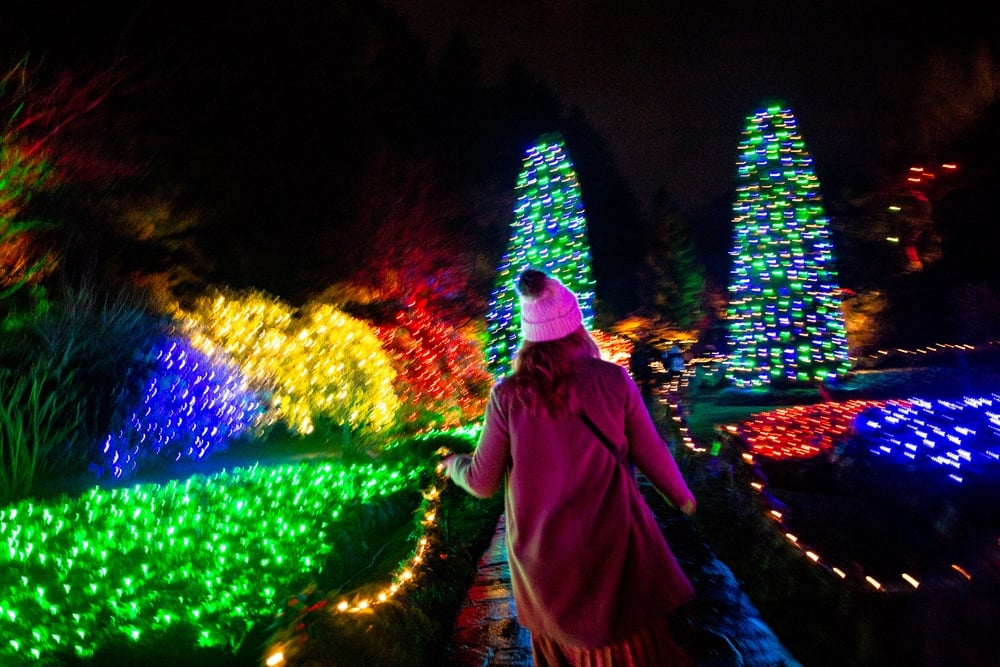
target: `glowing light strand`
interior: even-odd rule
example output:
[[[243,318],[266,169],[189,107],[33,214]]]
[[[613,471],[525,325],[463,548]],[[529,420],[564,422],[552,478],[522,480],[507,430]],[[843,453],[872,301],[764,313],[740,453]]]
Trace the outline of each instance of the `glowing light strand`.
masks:
[[[960,478],[950,472],[951,468],[966,466],[985,479],[996,479],[1000,474],[998,447],[1000,440],[997,412],[1000,396],[993,394],[987,397],[975,396],[953,400],[916,398],[878,401],[852,400],[786,408],[759,413],[737,424],[718,427],[720,431],[747,442],[743,462],[755,469],[759,457],[778,459],[806,459],[829,452],[850,432],[861,438],[871,454],[904,465],[913,465],[915,460],[903,439],[892,440],[885,431],[921,434],[921,447],[940,452],[937,456],[924,456],[924,464],[929,470],[941,469],[941,479],[960,484]],[[791,532],[791,516],[771,500],[765,478],[754,475],[749,483],[775,527],[786,539],[786,543],[817,565],[844,581],[855,581],[848,573],[858,568],[841,568],[824,558],[818,549],[803,542],[799,536]],[[921,581],[910,573],[901,571],[898,581],[885,582],[862,572],[860,581],[880,592],[898,592],[936,585],[951,586],[947,581]],[[676,388],[665,393],[675,415],[683,415],[682,392]],[[685,445],[698,455],[712,451],[695,443],[684,423],[682,430]],[[974,579],[967,566],[952,563],[949,568],[967,581]],[[694,363],[684,373],[693,373]]]

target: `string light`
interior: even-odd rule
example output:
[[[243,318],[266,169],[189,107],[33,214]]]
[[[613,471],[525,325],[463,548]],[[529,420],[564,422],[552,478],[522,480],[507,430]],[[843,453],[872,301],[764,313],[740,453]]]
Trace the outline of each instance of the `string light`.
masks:
[[[0,508],[0,582],[0,631],[8,641],[0,645],[0,663],[16,662],[26,655],[42,656],[70,649],[83,659],[92,655],[99,645],[117,635],[134,641],[186,621],[201,629],[201,646],[238,646],[254,621],[270,612],[277,593],[290,581],[313,575],[316,564],[324,561],[331,549],[330,532],[335,531],[344,506],[416,488],[422,471],[404,464],[345,465],[311,460],[299,464],[242,468],[170,482],[109,489],[93,488],[79,497],[42,502],[27,500]],[[427,543],[419,543],[415,558],[426,558]],[[417,559],[406,566],[411,573],[420,565]]]
[[[909,468],[919,464],[931,472],[937,471],[942,483],[958,484],[963,477],[953,474],[954,469],[966,470],[984,479],[994,479],[1000,468],[1000,395],[968,396],[951,400],[939,399],[847,400],[784,408],[757,413],[737,424],[719,425],[716,432],[740,439],[746,449],[742,460],[755,471],[758,459],[796,459],[804,461],[822,455],[829,455],[850,435],[872,456]],[[764,502],[764,511],[787,541],[811,561],[843,580],[851,580],[846,570],[828,563],[814,546],[804,544],[799,536],[789,531],[791,520],[786,512],[771,506],[766,479],[755,475],[748,484]],[[863,566],[856,562],[853,569],[862,569],[861,579],[880,592],[905,590],[863,573]],[[907,572],[899,572],[900,584],[910,590],[925,587],[925,583]],[[959,564],[951,564],[950,569],[970,582],[973,576]],[[678,394],[669,397],[677,411]],[[937,585],[948,586],[947,580],[939,579]]]
[[[849,370],[847,339],[828,221],[822,202],[819,183],[790,109],[774,104],[749,116],[739,148],[736,196],[733,206],[734,236],[727,313],[730,356],[725,374],[737,388],[757,387],[779,382],[799,383],[836,380]]]
[[[295,652],[294,647],[307,639],[303,636],[295,636],[299,629],[304,626],[302,618],[306,613],[317,611],[354,614],[377,610],[379,606],[406,593],[420,584],[420,576],[428,569],[424,566],[435,544],[440,544],[444,539],[437,524],[441,498],[441,489],[434,485],[423,491],[424,507],[421,522],[425,532],[418,540],[413,554],[410,559],[401,565],[391,579],[391,583],[374,593],[356,597],[351,599],[342,598],[333,607],[327,607],[324,600],[304,610],[272,639],[272,644],[266,652],[265,662],[272,667],[281,667]],[[474,427],[452,431],[455,435],[476,440],[481,429],[481,423]],[[446,450],[439,450],[438,455],[446,454]],[[444,475],[439,467],[439,475]],[[442,483],[447,481],[441,476]]]
[[[486,362],[494,378],[504,377],[509,372],[511,360],[519,345],[520,330],[517,326],[519,305],[513,283],[519,273],[528,268],[536,268],[556,277],[577,295],[583,315],[584,325],[590,330],[593,319],[594,284],[591,274],[591,257],[581,191],[577,176],[561,135],[554,133],[541,136],[535,145],[528,149],[515,187],[516,201],[507,249],[498,267],[496,285],[488,305]]]

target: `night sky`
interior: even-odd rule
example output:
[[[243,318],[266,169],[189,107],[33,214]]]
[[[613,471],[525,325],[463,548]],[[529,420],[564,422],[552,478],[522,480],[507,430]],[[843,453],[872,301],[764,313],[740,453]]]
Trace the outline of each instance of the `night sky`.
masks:
[[[432,61],[454,35],[463,35],[481,61],[483,78],[496,80],[515,60],[523,63],[531,75],[554,90],[567,109],[579,109],[604,137],[617,157],[619,169],[645,207],[656,188],[666,187],[683,205],[695,208],[727,193],[732,184],[736,148],[745,119],[764,99],[780,98],[791,106],[820,171],[869,171],[900,153],[902,142],[915,154],[933,151],[950,123],[932,123],[925,109],[931,54],[961,63],[982,46],[991,54],[992,79],[1000,80],[1000,20],[973,9],[975,3],[951,2],[922,7],[902,2],[834,2],[676,3],[630,0],[612,2],[508,0],[499,4],[444,0],[389,0],[424,44]],[[292,41],[296,32],[307,34],[310,28],[282,21],[280,3],[111,0],[99,3],[42,1],[4,4],[0,21],[6,49],[12,57],[31,48],[34,57],[95,59],[118,48],[133,51],[176,44],[202,30],[222,30],[259,40],[260,52]],[[282,30],[271,39],[260,40],[259,30]],[[212,59],[211,52],[191,56]]]
[[[142,84],[136,104],[124,99],[124,112],[140,126],[135,140],[116,125],[117,141],[146,154],[150,166],[170,165],[168,185],[185,179],[189,197],[214,198],[215,210],[198,210],[223,222],[205,233],[224,272],[242,282],[288,290],[344,277],[327,271],[354,261],[342,252],[357,236],[354,229],[335,230],[356,213],[341,194],[361,192],[349,179],[371,141],[357,122],[387,123],[393,140],[403,144],[415,126],[425,144],[447,136],[452,118],[408,78],[408,49],[434,67],[453,37],[466,40],[486,86],[502,80],[514,63],[554,94],[567,116],[580,115],[606,144],[610,158],[591,144],[567,146],[580,172],[598,273],[628,291],[624,270],[638,262],[641,227],[608,172],[619,174],[641,214],[651,211],[655,192],[665,191],[684,211],[719,277],[726,272],[736,152],[746,117],[768,99],[784,100],[796,116],[828,199],[872,186],[880,176],[930,158],[997,100],[1000,86],[1000,21],[960,1],[926,8],[900,3],[814,1],[698,4],[627,0],[592,2],[510,0],[500,3],[430,0],[385,0],[406,30],[370,33],[339,21],[365,2],[298,0],[287,5],[269,0],[109,0],[99,3],[39,1],[5,4],[0,11],[0,52],[9,62],[25,54],[55,72],[62,66],[103,67],[120,54]],[[464,120],[463,149],[494,172],[500,191],[476,190],[494,241],[502,239],[522,140],[554,128],[540,125],[528,132],[489,118],[492,139],[506,146],[476,144],[476,121]],[[380,71],[380,94],[356,105],[358,85],[370,71],[362,55],[385,46],[379,39],[403,43],[392,66]],[[527,127],[537,118],[526,111]],[[506,106],[497,114],[519,113]]]
[[[931,128],[920,98],[930,72],[928,57],[937,52],[954,58],[984,44],[993,50],[993,86],[1000,75],[1000,21],[962,2],[935,3],[928,7],[898,2],[791,2],[685,3],[632,0],[593,2],[515,0],[501,3],[470,3],[441,0],[398,0],[413,27],[437,50],[456,32],[465,34],[484,62],[484,74],[495,76],[513,59],[523,60],[533,74],[553,87],[568,106],[579,107],[606,138],[619,159],[619,167],[644,203],[658,187],[666,187],[682,204],[696,208],[728,192],[733,183],[736,149],[745,118],[765,99],[780,98],[790,105],[819,169],[868,172],[900,151],[901,142],[916,155],[932,150],[944,128]]]

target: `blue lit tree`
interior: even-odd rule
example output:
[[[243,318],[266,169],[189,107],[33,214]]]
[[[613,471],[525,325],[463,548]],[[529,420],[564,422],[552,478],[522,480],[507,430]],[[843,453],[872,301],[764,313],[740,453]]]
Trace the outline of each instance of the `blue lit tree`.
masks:
[[[727,315],[729,352],[727,376],[736,386],[742,387],[834,381],[849,370],[848,347],[829,226],[811,156],[806,149],[793,114],[781,104],[772,104],[748,117],[739,148],[736,193],[733,209],[734,234]]]
[[[487,316],[487,367],[494,377],[499,378],[509,373],[511,361],[520,343],[519,304],[513,284],[519,273],[528,267],[539,269],[557,278],[578,295],[585,325],[589,329],[593,319],[594,284],[591,272],[591,258],[580,186],[572,163],[560,133],[543,134],[526,153],[515,188],[516,200],[508,247],[500,262],[495,288],[490,301]]]

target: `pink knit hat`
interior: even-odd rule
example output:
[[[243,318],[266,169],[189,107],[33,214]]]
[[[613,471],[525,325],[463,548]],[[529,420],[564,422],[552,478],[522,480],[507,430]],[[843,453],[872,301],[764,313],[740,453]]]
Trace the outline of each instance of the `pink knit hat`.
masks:
[[[566,336],[581,326],[583,321],[582,313],[575,295],[557,279],[533,269],[528,269],[521,274],[517,283],[517,291],[520,297],[521,313],[521,329],[523,340],[529,342],[541,342],[555,340]]]

